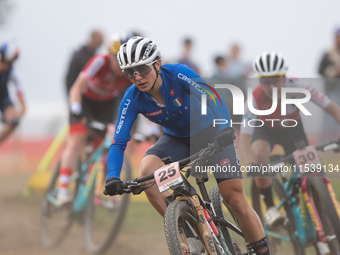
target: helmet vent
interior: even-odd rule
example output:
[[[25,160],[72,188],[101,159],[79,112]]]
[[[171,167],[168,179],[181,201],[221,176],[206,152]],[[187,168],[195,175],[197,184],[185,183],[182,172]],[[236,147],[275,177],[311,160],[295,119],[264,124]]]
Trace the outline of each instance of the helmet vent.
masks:
[[[278,64],[278,58],[279,57],[275,56],[274,63],[273,70],[276,70],[276,68]]]
[[[262,59],[262,58],[259,60],[262,71],[266,70],[264,69],[264,65]]]
[[[267,70],[270,71],[271,70],[270,65],[270,54],[267,54],[266,59],[267,59],[266,63],[267,61]]]
[[[283,68],[284,62],[283,60],[280,67],[281,70]]]

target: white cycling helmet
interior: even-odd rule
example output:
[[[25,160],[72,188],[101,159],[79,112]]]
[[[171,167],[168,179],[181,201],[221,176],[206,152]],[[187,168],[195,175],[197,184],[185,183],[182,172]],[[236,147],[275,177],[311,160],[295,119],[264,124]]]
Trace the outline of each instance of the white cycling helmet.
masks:
[[[282,76],[285,75],[288,69],[288,63],[284,56],[281,53],[272,51],[273,52],[265,52],[262,54],[256,57],[253,63],[253,69],[256,76],[261,78],[262,77]]]
[[[162,56],[155,42],[148,38],[144,38],[139,36],[137,36],[130,39],[125,44],[121,45],[119,51],[117,55],[117,59],[121,69],[126,69],[146,64],[151,64],[160,57],[161,60]]]
[[[15,60],[19,55],[19,48],[16,43],[14,39],[12,39],[2,43],[0,47],[0,57],[1,61],[7,62],[11,62]]]

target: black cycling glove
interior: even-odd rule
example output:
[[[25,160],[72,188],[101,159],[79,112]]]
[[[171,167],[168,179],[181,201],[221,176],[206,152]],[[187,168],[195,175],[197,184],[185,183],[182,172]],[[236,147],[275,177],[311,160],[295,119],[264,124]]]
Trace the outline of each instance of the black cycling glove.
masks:
[[[118,178],[114,177],[112,177],[106,180],[106,182],[105,189],[107,194],[111,196],[118,195],[116,194],[122,195],[124,193],[122,185],[123,182]]]
[[[215,137],[215,145],[218,147],[216,148],[220,151],[223,150],[222,148],[227,146],[231,144],[233,144],[233,142],[236,138],[236,137],[234,133],[234,129],[230,127],[226,127],[222,129],[219,135]]]

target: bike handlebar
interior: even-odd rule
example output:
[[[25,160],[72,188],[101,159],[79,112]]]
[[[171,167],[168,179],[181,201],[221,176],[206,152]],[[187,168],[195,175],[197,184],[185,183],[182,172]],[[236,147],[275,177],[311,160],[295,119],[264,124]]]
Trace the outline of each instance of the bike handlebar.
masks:
[[[219,145],[216,141],[212,144],[209,144],[206,148],[202,149],[198,152],[186,158],[179,161],[179,163],[180,169],[184,168],[187,165],[192,161],[204,156],[210,153],[214,153],[219,149]],[[132,192],[131,190],[131,186],[139,186],[140,188],[140,183],[143,182],[153,179],[154,179],[154,172],[140,178],[137,178],[131,181],[127,181],[122,183],[122,188],[124,189],[124,193],[128,193]],[[228,139],[229,134],[227,133],[221,134],[223,135],[218,138],[223,139]],[[108,195],[106,189],[103,191],[104,195]],[[227,144],[227,146],[233,143],[234,142]]]
[[[336,140],[338,141],[332,141],[322,145],[316,147],[315,146],[316,150],[325,152],[330,150],[333,149],[336,153],[340,152],[340,139]],[[293,154],[288,154],[290,155],[285,156],[282,158],[278,160],[276,160],[272,162],[270,162],[271,165],[280,164],[278,163],[289,161],[292,159],[293,159]]]

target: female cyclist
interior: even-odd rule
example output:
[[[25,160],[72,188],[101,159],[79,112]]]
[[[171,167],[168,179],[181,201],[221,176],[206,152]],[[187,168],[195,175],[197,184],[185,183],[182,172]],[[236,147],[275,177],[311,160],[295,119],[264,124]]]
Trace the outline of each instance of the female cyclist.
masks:
[[[120,105],[115,137],[110,148],[108,159],[108,174],[105,189],[109,195],[123,194],[122,183],[119,177],[122,165],[124,152],[127,143],[130,139],[130,131],[134,121],[140,113],[153,122],[162,125],[164,130],[162,137],[147,151],[140,165],[139,172],[140,177],[150,174],[164,165],[160,158],[170,156],[174,162],[185,158],[211,143],[219,133],[219,127],[213,127],[213,119],[230,119],[228,108],[223,100],[217,101],[213,95],[207,101],[207,115],[201,115],[200,105],[201,95],[206,93],[210,86],[198,75],[186,66],[182,64],[168,64],[161,66],[162,56],[155,42],[148,38],[134,37],[121,46],[117,55],[118,62],[126,77],[130,79],[134,84],[128,88]],[[261,223],[257,215],[248,202],[245,196],[239,162],[235,145],[231,144],[210,158],[209,166],[225,166],[229,164],[235,168],[235,172],[215,173],[215,177],[221,194],[224,200],[240,221],[240,226],[247,240],[253,247],[256,254],[269,254],[267,243]],[[165,197],[170,194],[166,192],[159,193],[158,188],[154,186],[144,191],[149,201],[159,214],[164,215],[166,208]],[[229,133],[229,145],[234,139],[234,133],[232,128],[228,127],[224,131]]]

